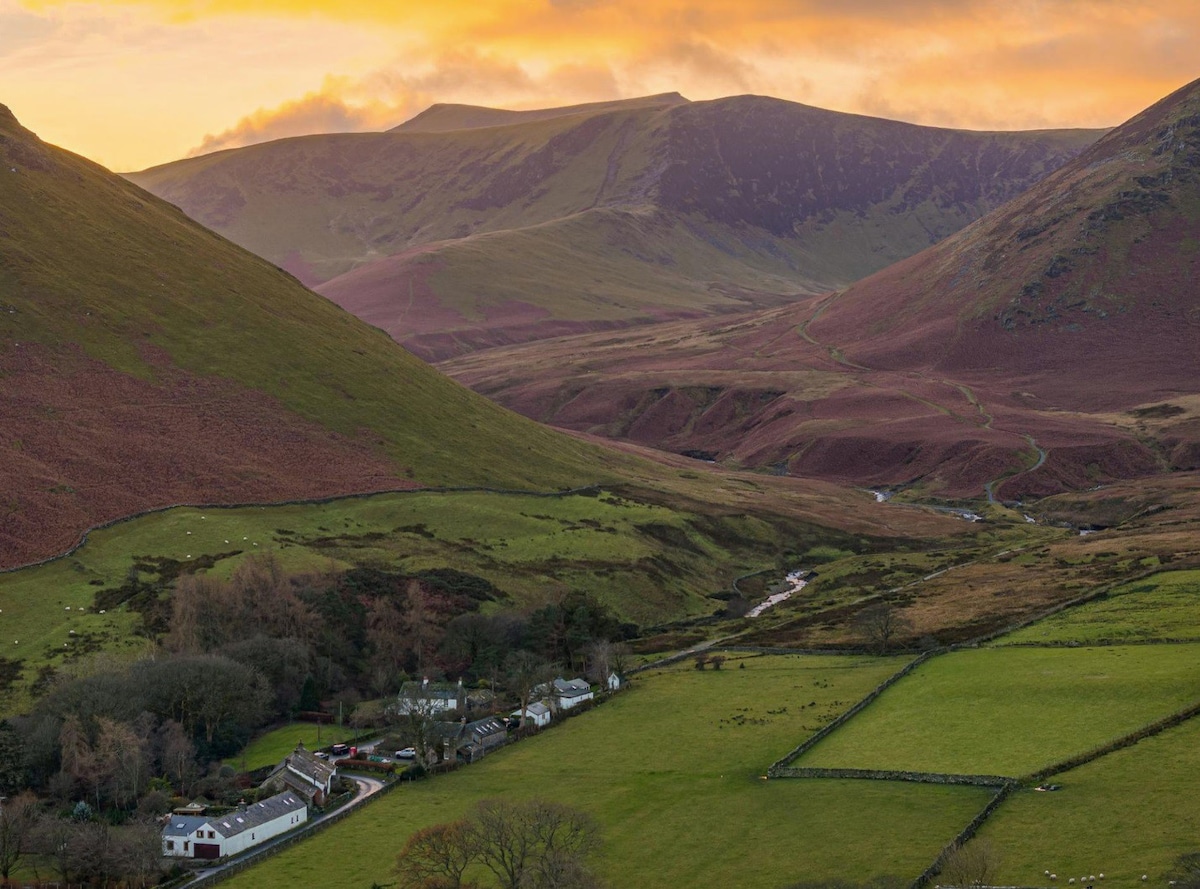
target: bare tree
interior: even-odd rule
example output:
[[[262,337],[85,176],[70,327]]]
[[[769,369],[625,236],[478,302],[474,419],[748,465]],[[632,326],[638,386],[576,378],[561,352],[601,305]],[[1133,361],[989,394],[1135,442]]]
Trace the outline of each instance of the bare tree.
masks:
[[[944,886],[963,887],[981,887],[993,884],[999,871],[1000,857],[987,839],[975,839],[963,845],[956,845],[946,857],[939,871],[939,883]]]
[[[167,720],[159,730],[160,744],[160,762],[164,775],[177,786],[182,794],[189,795],[193,786],[199,775],[196,760],[196,747],[181,724],[173,720]]]
[[[471,819],[479,861],[495,875],[503,889],[579,889],[597,885],[596,879],[587,867],[587,860],[599,847],[599,830],[594,820],[587,814],[556,803],[540,800],[517,802],[501,799],[481,801]]]
[[[162,844],[160,828],[155,822],[149,820],[133,822],[119,829],[116,854],[118,868],[126,884],[133,889],[143,889],[157,884],[162,873]]]
[[[103,717],[97,719],[99,729],[93,757],[98,779],[107,792],[107,796],[119,807],[128,806],[135,802],[151,776],[148,758],[148,737],[146,733],[139,733],[130,725]]]
[[[366,615],[366,639],[373,652],[371,659],[373,674],[378,674],[374,681],[380,691],[385,692],[396,687],[396,680],[402,672],[408,653],[403,643],[406,629],[405,617],[391,600],[379,597],[371,606]]]
[[[870,646],[874,647],[880,655],[886,654],[891,643],[896,636],[911,629],[911,622],[890,605],[882,602],[861,610],[854,619],[854,625]]]
[[[435,647],[439,632],[434,613],[429,606],[428,593],[420,580],[411,579],[406,586],[407,608],[404,617],[404,640],[415,656],[418,675],[424,675],[426,655]]]
[[[438,718],[443,712],[440,708],[437,700],[420,684],[414,682],[407,684],[398,697],[397,704],[394,710],[397,729],[404,742],[414,748],[416,763],[426,769],[431,763],[431,751],[439,740],[437,730]]]
[[[37,806],[37,799],[31,792],[25,791],[15,798],[0,800],[0,876],[6,884],[12,870],[30,849],[33,829],[36,822]]]
[[[511,652],[504,662],[504,685],[517,698],[520,709],[519,729],[524,729],[526,720],[526,709],[532,701],[535,688],[552,680],[557,668],[534,653],[523,650]]]
[[[477,857],[476,835],[469,822],[462,820],[424,828],[412,835],[397,858],[396,869],[402,889],[465,889],[474,883],[464,882],[464,873]]]

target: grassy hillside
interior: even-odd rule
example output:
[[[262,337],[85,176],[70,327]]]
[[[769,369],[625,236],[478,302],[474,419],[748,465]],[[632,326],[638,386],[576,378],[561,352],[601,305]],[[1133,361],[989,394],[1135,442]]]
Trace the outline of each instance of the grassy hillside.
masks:
[[[75,530],[93,521],[179,500],[216,501],[275,499],[419,484],[489,484],[504,487],[556,488],[607,478],[615,465],[629,462],[524,421],[449,382],[394,345],[386,336],[302,287],[292,277],[196,225],[174,208],[82,159],[42,143],[6,112],[0,118],[0,231],[0,371],[7,379],[0,401],[0,447],[16,473],[3,476],[4,563],[50,553],[70,541],[54,516],[66,515]]]

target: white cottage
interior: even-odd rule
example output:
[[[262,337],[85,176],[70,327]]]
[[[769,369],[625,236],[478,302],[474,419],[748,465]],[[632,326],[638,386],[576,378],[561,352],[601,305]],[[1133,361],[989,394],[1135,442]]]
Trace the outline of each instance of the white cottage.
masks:
[[[526,725],[531,723],[539,728],[549,725],[552,716],[550,707],[544,702],[540,701],[531,703],[524,708],[525,712]],[[514,718],[520,719],[522,713],[521,709],[517,709],[510,714]]]
[[[207,817],[173,815],[162,831],[162,848],[164,857],[215,859],[239,853],[307,822],[307,806],[302,797],[289,791],[243,807],[223,815]]]

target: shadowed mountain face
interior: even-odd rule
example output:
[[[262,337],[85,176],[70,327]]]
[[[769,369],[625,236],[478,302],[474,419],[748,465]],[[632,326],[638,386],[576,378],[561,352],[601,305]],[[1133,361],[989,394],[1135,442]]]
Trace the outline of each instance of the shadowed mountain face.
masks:
[[[432,371],[379,332],[299,285],[294,279],[186,218],[182,213],[96,165],[41,142],[0,105],[0,484],[0,568],[47,556],[68,547],[91,524],[175,502],[224,503],[306,498],[427,484],[485,484],[544,488],[593,481],[612,457],[504,411]]]
[[[777,310],[485,352],[444,363],[443,370],[498,401],[544,421],[736,463],[871,485],[916,485],[939,495],[1017,497],[1088,488],[1108,481],[1200,466],[1200,81],[1182,89],[1115,130],[1062,169],[959,233],[832,296],[813,297]]]
[[[695,104],[668,93],[639,100],[529,112],[438,105],[389,133],[304,137],[177,162],[129,176],[206,225],[291,272],[428,360],[548,336],[781,305],[858,280],[947,236],[1037,181],[1095,140],[1099,131],[984,133],[943,130],[826,111],[752,95]]]

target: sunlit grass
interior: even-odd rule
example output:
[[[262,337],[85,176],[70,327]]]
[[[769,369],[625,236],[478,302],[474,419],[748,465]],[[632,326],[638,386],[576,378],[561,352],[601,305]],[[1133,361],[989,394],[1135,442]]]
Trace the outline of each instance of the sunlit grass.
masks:
[[[897,683],[853,720],[821,742],[794,764],[815,767],[844,767],[1019,776],[1093,748],[1200,699],[1200,646],[1177,645],[1062,649],[1019,648],[960,651],[934,658]]]
[[[335,827],[238,876],[230,886],[274,888],[295,885],[307,874],[321,873],[324,887],[355,887],[389,883],[395,855],[413,829],[462,816],[478,799],[544,797],[586,810],[600,820],[606,841],[600,869],[611,885],[626,887],[736,886],[740,889],[776,889],[795,880],[890,874],[911,880],[988,800],[987,790],[847,781],[764,780],[761,776],[769,763],[903,664],[903,660],[794,656],[733,660],[721,672],[699,672],[686,666],[637,678],[633,688],[597,709],[455,773],[405,787]]]

